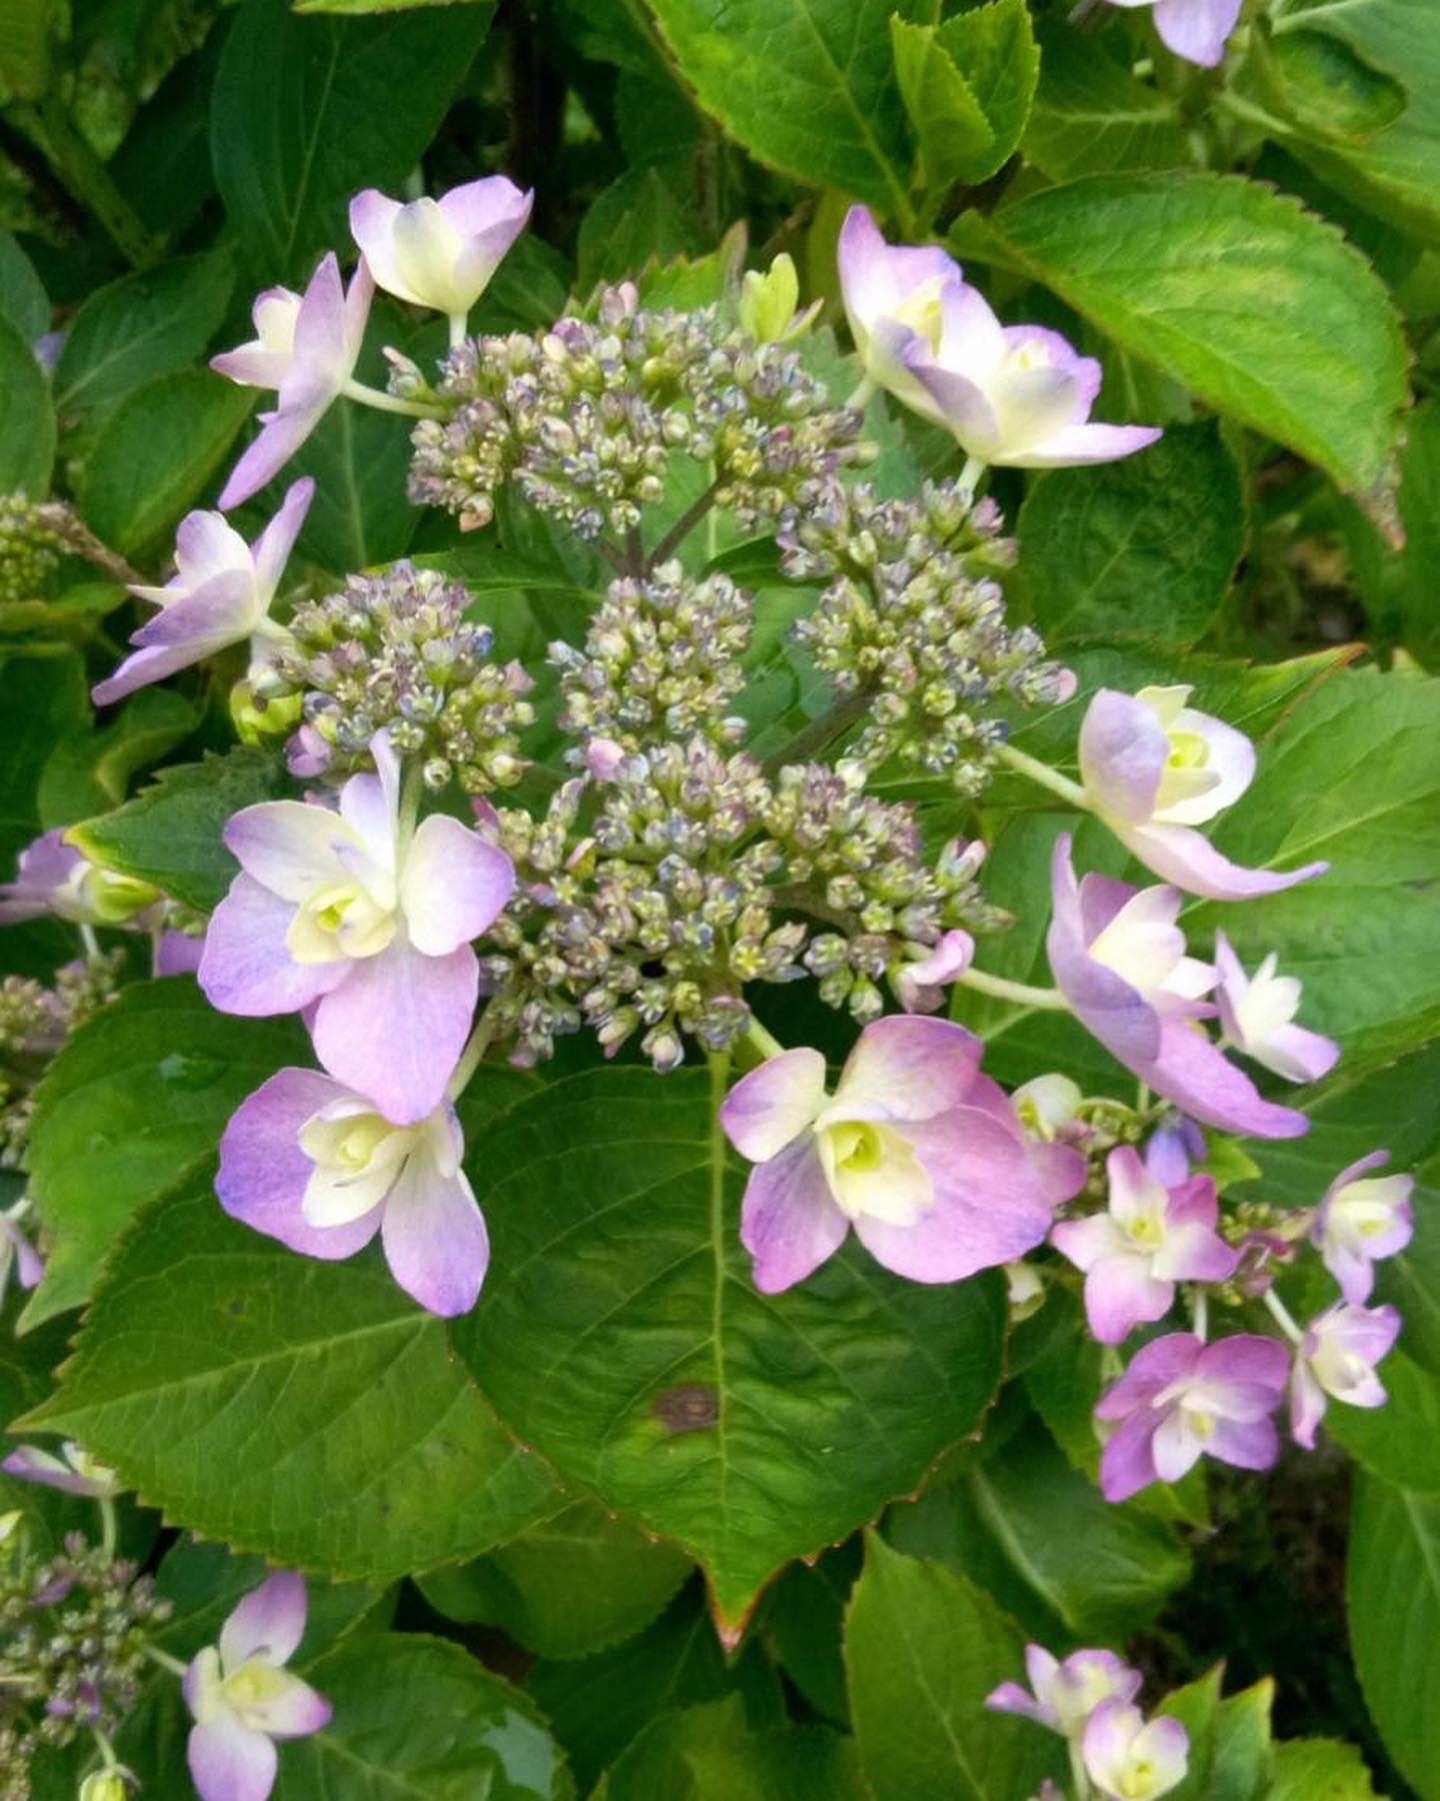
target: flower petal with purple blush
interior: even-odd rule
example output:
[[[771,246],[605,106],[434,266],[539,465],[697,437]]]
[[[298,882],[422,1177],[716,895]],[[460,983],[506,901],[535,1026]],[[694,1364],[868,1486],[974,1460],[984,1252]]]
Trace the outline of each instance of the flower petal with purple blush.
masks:
[[[1177,56],[1203,67],[1215,68],[1223,59],[1226,41],[1238,23],[1243,0],[1156,0],[1154,11],[1155,24],[1162,41]]]
[[[1129,1700],[1140,1690],[1142,1674],[1128,1666],[1115,1653],[1101,1649],[1080,1649],[1060,1661],[1038,1644],[1026,1645],[1025,1661],[1033,1695],[1012,1681],[1002,1684],[987,1696],[984,1705],[992,1711],[1008,1712],[1027,1717],[1070,1738],[1080,1734],[1093,1710],[1105,1699]]]
[[[812,1139],[807,1135],[756,1166],[749,1176],[742,1205],[741,1242],[753,1259],[753,1280],[762,1294],[780,1293],[807,1278],[841,1247],[849,1231],[849,1222],[833,1198]]]
[[[867,377],[919,410],[928,411],[925,394],[906,367],[906,352],[917,341],[933,350],[941,333],[941,303],[944,292],[962,286],[961,270],[939,246],[892,246],[884,239],[868,209],[857,205],[848,211],[839,236],[837,258],[842,299],[856,348]]]
[[[1333,1067],[1339,1056],[1339,1046],[1329,1039],[1291,1023],[1301,1000],[1302,986],[1297,978],[1276,975],[1276,954],[1268,955],[1252,977],[1248,976],[1223,932],[1216,930],[1215,965],[1220,978],[1216,991],[1216,1002],[1223,1030],[1231,1045],[1286,1080],[1301,1082],[1318,1080]]]
[[[953,929],[944,933],[927,957],[901,965],[895,973],[892,984],[897,998],[907,1013],[934,1013],[944,1004],[944,986],[952,982],[968,968],[974,956],[974,941],[970,934],[960,929]]]
[[[488,1266],[490,1250],[485,1223],[468,1180],[458,1167],[447,1172],[426,1148],[419,1148],[410,1158],[384,1203],[382,1240],[388,1265],[397,1282],[421,1306],[440,1317],[453,1317],[470,1311],[477,1301]]]
[[[91,1498],[109,1498],[122,1492],[121,1486],[113,1471],[98,1462],[73,1441],[64,1441],[60,1457],[32,1446],[23,1445],[7,1455],[0,1464],[0,1469],[13,1477],[76,1496]]]
[[[774,1157],[812,1124],[825,1100],[826,1061],[817,1050],[797,1047],[770,1058],[735,1084],[728,1093],[719,1113],[722,1127],[734,1148],[750,1162],[763,1162]]]
[[[273,1742],[265,1733],[246,1727],[228,1710],[192,1728],[187,1741],[187,1765],[201,1801],[268,1801],[278,1772],[278,1755]]]
[[[1199,897],[1220,900],[1241,900],[1279,892],[1327,872],[1330,864],[1322,859],[1285,873],[1245,868],[1222,856],[1201,833],[1188,826],[1151,823],[1143,826],[1111,826],[1116,835],[1138,860],[1160,877]]]
[[[1179,1720],[1166,1715],[1146,1723],[1140,1709],[1117,1699],[1102,1700],[1087,1721],[1081,1743],[1085,1770],[1104,1796],[1113,1801],[1156,1801],[1179,1786],[1186,1776],[1189,1762],[1189,1735]]]
[[[1413,1177],[1401,1174],[1375,1179],[1367,1174],[1389,1162],[1389,1151],[1377,1150],[1347,1166],[1333,1180],[1319,1204],[1311,1231],[1312,1239],[1347,1301],[1358,1305],[1368,1299],[1374,1283],[1373,1262],[1405,1248],[1413,1233],[1412,1191]]]
[[[886,1016],[867,1024],[848,1057],[829,1113],[846,1118],[924,1120],[961,1102],[979,1069],[983,1047],[981,1041],[962,1027],[946,1020],[902,1015]]]
[[[412,945],[424,955],[442,957],[481,936],[494,923],[513,893],[516,879],[513,863],[505,853],[447,814],[432,814],[421,823],[404,855],[399,887],[399,900]]]
[[[358,194],[350,204],[350,230],[379,286],[404,301],[455,316],[465,316],[487,287],[497,267],[529,219],[533,198],[501,175],[466,183],[435,199],[423,197],[402,205],[371,188]]]
[[[428,957],[398,938],[379,954],[349,963],[343,980],[321,995],[311,1030],[317,1054],[337,1079],[371,1098],[386,1116],[398,1124],[413,1124],[425,1118],[443,1100],[447,1083],[469,1035],[479,990],[479,959],[467,943],[444,957]]]
[[[1341,1302],[1310,1321],[1297,1348],[1291,1383],[1292,1436],[1307,1449],[1313,1448],[1316,1427],[1326,1410],[1328,1396],[1359,1408],[1374,1409],[1386,1404],[1387,1393],[1374,1367],[1390,1353],[1401,1328],[1399,1311],[1388,1305],[1372,1309]]]
[[[266,484],[305,440],[351,378],[361,349],[375,282],[362,258],[346,291],[334,253],[326,253],[297,305],[287,311],[290,334],[288,346],[279,332],[269,345],[260,340],[211,361],[218,372],[248,385],[273,386],[279,390],[276,410],[262,417],[263,429],[234,468],[218,500],[222,512],[242,503]]]
[[[241,1104],[222,1133],[216,1191],[226,1213],[303,1254],[325,1260],[346,1259],[368,1243],[380,1226],[380,1209],[344,1225],[319,1228],[306,1222],[302,1202],[314,1166],[299,1145],[299,1131],[309,1119],[351,1092],[318,1070],[281,1069]]]
[[[907,1122],[898,1128],[930,1180],[931,1201],[912,1224],[902,1225],[864,1212],[854,1219],[855,1232],[877,1262],[908,1279],[926,1283],[952,1282],[1010,1261],[1043,1243],[1052,1223],[1055,1201],[1033,1167],[1031,1148],[1020,1133],[1006,1130],[990,1113],[959,1105],[929,1120]],[[1084,1161],[1072,1152],[1076,1166],[1072,1194],[1084,1180]]]
[[[242,1597],[223,1624],[218,1644],[223,1668],[230,1670],[254,1655],[264,1653],[274,1664],[285,1664],[303,1639],[307,1614],[305,1582],[297,1572],[284,1570],[271,1573],[260,1586]]]
[[[1064,833],[1056,841],[1053,860],[1053,911],[1046,947],[1057,984],[1076,1017],[1120,1062],[1185,1114],[1222,1130],[1278,1138],[1297,1136],[1309,1129],[1305,1115],[1266,1102],[1243,1073],[1227,1062],[1221,1050],[1185,1016],[1195,1005],[1161,987],[1144,993],[1121,972],[1097,960],[1107,934],[1113,935],[1120,917],[1142,897],[1126,884],[1089,876],[1077,884],[1070,858],[1071,839]],[[1149,982],[1160,967],[1153,964],[1154,946],[1138,940]],[[1183,957],[1174,965],[1184,988],[1190,986]]]
[[[211,916],[197,973],[198,983],[214,1007],[223,1012],[258,1018],[303,1009],[344,980],[349,968],[345,962],[300,964],[291,959],[286,939],[296,908],[242,872]]]

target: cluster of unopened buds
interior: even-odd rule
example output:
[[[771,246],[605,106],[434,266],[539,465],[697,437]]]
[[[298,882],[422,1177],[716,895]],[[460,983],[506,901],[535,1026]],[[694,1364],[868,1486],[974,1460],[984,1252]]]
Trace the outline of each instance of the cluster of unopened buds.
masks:
[[[1148,1720],[1135,1702],[1143,1676],[1108,1649],[1081,1649],[1060,1660],[1035,1643],[1024,1651],[1029,1690],[1012,1681],[1001,1684],[986,1698],[986,1707],[1030,1720],[1064,1738],[1069,1752],[1074,1801],[1157,1801],[1180,1786],[1188,1773],[1190,1744],[1187,1730],[1179,1720],[1163,1713]],[[1035,1801],[1064,1801],[1054,1784],[1047,1782]]]
[[[314,488],[298,480],[253,546],[216,512],[183,521],[170,583],[136,591],[158,606],[99,702],[243,642],[252,661],[236,705],[251,733],[289,737],[289,768],[316,789],[236,813],[223,835],[241,870],[209,923],[197,977],[223,1012],[302,1015],[320,1067],[282,1069],[241,1105],[224,1134],[217,1188],[227,1212],[306,1255],[347,1258],[378,1235],[396,1280],[426,1309],[452,1316],[476,1305],[490,1252],[466,1170],[457,1103],[484,1057],[538,1063],[560,1035],[589,1027],[610,1056],[633,1036],[658,1071],[673,1069],[692,1040],[710,1057],[753,1065],[728,1092],[720,1123],[750,1170],[740,1230],[762,1292],[789,1289],[855,1235],[888,1270],[931,1284],[1006,1266],[1016,1293],[1083,1275],[1088,1323],[1107,1352],[1187,1299],[1193,1329],[1149,1340],[1099,1400],[1103,1487],[1116,1500],[1211,1457],[1259,1468],[1277,1455],[1273,1414],[1289,1381],[1295,1436],[1308,1445],[1329,1397],[1368,1407],[1384,1398],[1374,1370],[1399,1328],[1392,1308],[1368,1308],[1371,1263],[1407,1239],[1409,1178],[1371,1175],[1381,1151],[1341,1174],[1313,1214],[1221,1210],[1200,1130],[1281,1140],[1306,1131],[1306,1115],[1263,1096],[1237,1057],[1294,1083],[1323,1077],[1338,1049],[1295,1021],[1301,985],[1267,961],[1248,973],[1220,932],[1210,962],[1191,957],[1179,919],[1185,894],[1236,903],[1322,874],[1239,867],[1200,830],[1245,793],[1257,768],[1251,742],[1170,686],[1094,693],[1080,725],[1077,781],[1011,742],[1014,709],[1068,702],[1077,681],[1004,613],[1012,546],[975,488],[988,464],[1041,468],[1128,456],[1158,436],[1154,428],[1091,422],[1101,369],[1046,328],[1003,325],[942,249],[890,246],[858,206],[840,234],[840,286],[864,379],[844,407],[808,371],[791,269],[751,278],[737,307],[651,311],[628,284],[536,335],[472,339],[466,316],[526,219],[530,198],[495,177],[409,206],[363,194],[351,211],[361,262],[347,289],[328,255],[303,296],[275,289],[256,302],[257,340],[215,361],[222,372],[280,395],[220,497],[227,508],[257,492],[337,399],[374,404],[414,420],[413,495],[483,524],[505,482],[585,540],[616,572],[578,644],[554,643],[536,671],[491,661],[492,639],[448,576],[402,564],[270,617]],[[1054,844],[1046,944],[1054,987],[1019,984],[976,966],[976,938],[1009,922],[979,891],[985,845],[957,839],[929,851],[915,806],[869,792],[872,777],[919,766],[972,796],[1001,768],[1103,824],[1159,882],[1145,888],[1074,868],[1069,834]],[[830,699],[769,759],[746,749],[756,599],[726,574],[688,572],[688,535],[715,506],[774,532],[787,578],[824,587],[793,636],[830,683]],[[938,1014],[956,988],[1077,1020],[1140,1085],[1134,1105],[1047,1076],[1009,1095],[982,1068],[982,1041]],[[882,501],[850,473],[864,458],[857,407],[875,385],[955,437],[965,467],[908,501]],[[436,385],[396,358],[388,394],[353,379],[375,282],[402,300],[448,314],[452,347]],[[807,978],[863,1028],[835,1084],[819,1049],[781,1046],[755,1014],[757,992]],[[1301,1328],[1273,1289],[1308,1234],[1340,1284],[1343,1299]],[[531,681],[558,694],[559,768],[527,763]],[[1295,1349],[1251,1330],[1208,1340],[1212,1296],[1231,1314],[1263,1304]],[[111,906],[100,871],[43,884],[51,911]],[[697,457],[713,479],[681,512],[666,484]],[[519,806],[486,798],[531,778]]]

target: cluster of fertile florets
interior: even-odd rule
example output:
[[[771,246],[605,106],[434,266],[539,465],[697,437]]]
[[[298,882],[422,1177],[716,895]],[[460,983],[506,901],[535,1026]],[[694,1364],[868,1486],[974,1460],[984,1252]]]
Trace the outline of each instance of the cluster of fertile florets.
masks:
[[[0,495],[0,601],[9,602],[35,598],[41,593],[48,578],[58,565],[60,556],[60,540],[54,531],[44,524],[37,507],[22,493]]]
[[[687,312],[636,309],[632,289],[602,294],[595,320],[567,316],[541,334],[471,339],[452,349],[434,392],[411,364],[397,361],[390,386],[400,399],[435,398],[449,415],[417,425],[410,486],[412,500],[454,512],[467,526],[488,523],[501,485],[513,478],[523,498],[589,541],[608,531],[625,538],[665,499],[673,457],[680,454],[710,468],[716,501],[748,525],[812,503],[837,468],[869,454],[856,444],[860,415],[832,404],[824,384],[806,372],[798,354],[777,344],[760,345],[732,327],[717,306]]]
[[[470,794],[513,785],[522,772],[517,735],[534,720],[533,708],[525,698],[532,681],[519,665],[490,661],[493,631],[466,618],[472,600],[464,586],[402,561],[376,576],[353,575],[341,591],[298,607],[290,623],[291,640],[255,684],[264,698],[281,701],[302,693],[306,735],[316,759],[338,774],[369,763],[369,745],[377,731],[386,731],[396,752],[422,760],[427,785],[438,790],[454,779]]]
[[[722,573],[695,582],[672,560],[645,577],[617,579],[594,615],[582,651],[561,642],[551,646],[551,660],[561,669],[562,729],[579,737],[608,739],[631,751],[661,736],[682,742],[697,731],[721,744],[735,743],[744,735],[745,722],[728,711],[746,680],[740,660],[751,642],[753,598]]]
[[[0,1580],[0,1719],[8,1730],[0,1763],[0,1794],[29,1794],[23,1779],[30,1759],[40,1747],[61,1747],[114,1731],[137,1702],[147,1665],[146,1646],[153,1631],[170,1617],[172,1604],[156,1595],[151,1579],[108,1550],[89,1545],[82,1534],[70,1534],[61,1553],[41,1562],[18,1544]]]
[[[963,794],[974,795],[985,786],[1005,725],[986,712],[999,700],[1049,705],[1065,697],[1071,682],[1065,669],[1045,659],[1044,645],[1031,627],[1010,628],[999,575],[1015,562],[1015,543],[1000,535],[1002,519],[993,501],[972,506],[957,482],[927,484],[913,500],[878,500],[868,488],[830,484],[822,505],[786,516],[780,532],[782,572],[796,580],[827,582],[815,611],[794,626],[794,635],[843,693],[865,704],[864,725],[846,755],[870,771],[893,759],[930,774],[947,777]]]
[[[68,1036],[117,994],[125,954],[118,950],[98,955],[93,961],[74,961],[59,968],[49,989],[33,978],[9,976],[0,981],[0,1170],[17,1168],[26,1142],[32,1109],[31,1092],[40,1075]]]

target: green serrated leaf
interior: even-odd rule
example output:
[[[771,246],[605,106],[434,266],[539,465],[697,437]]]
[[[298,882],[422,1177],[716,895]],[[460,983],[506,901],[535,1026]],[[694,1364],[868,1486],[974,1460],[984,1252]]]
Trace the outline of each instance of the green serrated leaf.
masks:
[[[1313,0],[1278,0],[1271,12],[1271,37],[1267,53],[1256,61],[1258,88],[1275,115],[1270,128],[1291,150],[1338,190],[1435,245],[1440,243],[1440,17],[1428,0],[1349,0],[1343,5],[1316,6]]]
[[[896,74],[903,101],[919,141],[929,191],[937,195],[972,168],[984,166],[995,143],[995,132],[971,86],[940,38],[936,26],[915,24],[897,13],[889,19]]]
[[[1053,289],[1125,349],[1165,369],[1212,406],[1297,451],[1363,497],[1383,485],[1395,446],[1399,413],[1407,399],[1407,352],[1390,297],[1368,264],[1334,229],[1281,195],[1238,176],[1178,173],[1091,177],[1026,197],[1000,210],[989,223],[992,241],[1009,262]]]
[[[80,497],[81,514],[99,537],[124,555],[135,554],[168,534],[184,512],[200,497],[252,409],[254,394],[206,370],[184,370],[156,377],[129,393],[106,418],[87,462]]]
[[[1295,1740],[1275,1746],[1274,1778],[1264,1801],[1379,1801],[1369,1772],[1357,1748],[1337,1740]],[[1424,1801],[1438,1792],[1433,1786],[1419,1791]]]
[[[1213,1782],[1219,1718],[1220,1692],[1223,1666],[1217,1666],[1204,1676],[1166,1695],[1153,1711],[1153,1715],[1177,1718],[1184,1726],[1189,1736],[1188,1763],[1186,1773],[1180,1784],[1168,1792],[1172,1801],[1212,1801]]]
[[[1146,454],[1094,469],[1053,471],[1033,484],[1018,520],[1024,590],[1039,628],[1054,645],[1095,636],[1109,642],[1142,641],[1184,649],[1201,637],[1222,604],[1246,540],[1245,501],[1238,469],[1215,423],[1170,429]]]
[[[280,797],[290,791],[281,760],[275,755],[241,747],[201,763],[176,766],[162,771],[154,784],[116,810],[76,826],[70,836],[89,858],[105,867],[153,883],[186,905],[208,912],[223,898],[238,868],[220,838],[225,821],[241,807]]]
[[[706,1801],[706,1797],[724,1797],[726,1801],[863,1801],[864,1791],[853,1742],[823,1727],[789,1727],[761,1732],[747,1731],[741,1701],[737,1697],[655,1718],[633,1741],[596,1791],[597,1801]]]
[[[991,141],[979,158],[959,170],[959,178],[974,185],[998,171],[1019,146],[1036,89],[1041,61],[1026,0],[991,0],[987,3],[953,13],[938,26],[938,42],[951,57],[980,106],[991,130]]]
[[[727,1149],[716,1116],[723,1089],[696,1072],[657,1081],[644,1070],[608,1068],[549,1085],[542,1096],[513,1110],[488,1136],[476,1174],[496,1248],[484,1304],[453,1327],[457,1346],[504,1417],[568,1479],[688,1550],[706,1569],[721,1622],[740,1627],[760,1589],[784,1563],[842,1537],[896,1494],[912,1489],[941,1451],[976,1426],[998,1379],[1003,1294],[996,1278],[929,1290],[894,1280],[852,1246],[801,1287],[771,1298],[757,1294],[737,1234],[743,1170]]]
[[[1024,155],[1053,182],[1066,182],[1081,176],[1125,170],[1155,170],[1182,167],[1195,159],[1174,99],[1134,77],[1128,63],[1113,54],[1107,34],[1080,33],[1062,17],[1037,20],[1041,57],[1039,85],[1024,134]]]
[[[242,1099],[283,1063],[305,1061],[305,1038],[294,1020],[241,1020],[215,1013],[189,979],[170,978],[131,986],[73,1035],[37,1086],[27,1157],[31,1198],[44,1224],[48,1248],[45,1276],[25,1308],[21,1323],[28,1328],[87,1301],[106,1254],[139,1207],[176,1181],[198,1159],[209,1158],[228,1117]]]
[[[28,342],[10,322],[0,318],[0,496],[18,491],[36,500],[47,498],[56,442],[55,415],[46,379]]]
[[[13,327],[22,339],[31,343],[49,329],[51,315],[50,304],[44,288],[30,260],[10,233],[0,231],[0,320]]]
[[[1267,1677],[1245,1690],[1221,1701],[1217,1718],[1215,1758],[1211,1801],[1263,1801],[1269,1793],[1274,1771],[1274,1752],[1271,1739],[1271,1715],[1276,1683]]]
[[[742,1702],[748,1726],[758,1729],[780,1724],[786,1715],[780,1684],[758,1645],[751,1640],[735,1659],[726,1659],[704,1606],[699,1581],[683,1590],[662,1616],[638,1636],[582,1660],[537,1663],[526,1685],[553,1724],[582,1786],[587,1790],[656,1713],[735,1695]]]
[[[874,1533],[867,1535],[865,1565],[847,1611],[845,1650],[854,1725],[866,1777],[876,1801],[912,1801],[942,1795],[955,1801],[1011,1801],[1033,1794],[1047,1776],[1059,1780],[1066,1762],[1059,1740],[1025,1721],[985,1710],[984,1698],[1002,1680],[1023,1678],[1022,1636],[984,1591],[942,1565],[901,1556]]]
[[[694,89],[700,104],[759,160],[811,184],[835,187],[902,219],[909,219],[908,185],[912,151],[892,62],[888,20],[893,11],[906,18],[920,16],[919,0],[815,0],[655,0],[651,8],[685,79]]]
[[[494,5],[478,3],[355,19],[295,16],[284,0],[246,0],[234,17],[216,75],[211,108],[211,138],[216,176],[228,216],[257,275],[297,286],[307,280],[322,252],[348,241],[346,210],[350,196],[369,185],[394,193],[421,159],[488,30]]]
[[[91,431],[109,408],[153,377],[189,367],[200,359],[226,314],[235,281],[233,258],[227,250],[184,257],[125,277],[93,292],[79,308],[69,330],[54,376],[55,405],[66,428]]]
[[[374,1584],[488,1550],[554,1510],[559,1498],[540,1460],[519,1450],[448,1352],[442,1323],[414,1306],[390,1278],[377,1249],[342,1264],[307,1259],[226,1217],[214,1195],[208,1167],[148,1208],[117,1246],[55,1395],[25,1419],[26,1428],[77,1438],[171,1522],[286,1566]]]
[[[638,1633],[668,1604],[691,1570],[689,1558],[588,1502],[581,1502],[542,1522],[486,1557],[468,1564],[442,1568],[421,1579],[420,1586],[430,1604],[451,1620],[498,1625],[537,1656],[559,1659],[587,1656]]]

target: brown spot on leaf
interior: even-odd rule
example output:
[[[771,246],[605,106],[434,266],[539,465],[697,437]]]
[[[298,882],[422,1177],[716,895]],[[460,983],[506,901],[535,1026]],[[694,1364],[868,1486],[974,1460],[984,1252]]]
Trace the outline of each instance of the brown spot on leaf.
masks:
[[[715,1388],[706,1384],[680,1384],[662,1393],[652,1403],[652,1413],[670,1433],[679,1434],[710,1429],[719,1419],[719,1397]]]

